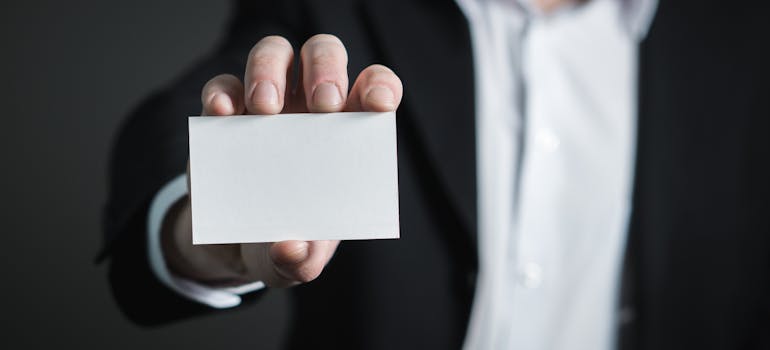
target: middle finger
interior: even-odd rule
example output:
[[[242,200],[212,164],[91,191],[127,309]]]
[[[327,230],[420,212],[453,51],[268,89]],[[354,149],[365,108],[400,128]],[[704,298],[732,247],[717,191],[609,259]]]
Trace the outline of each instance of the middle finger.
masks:
[[[332,35],[320,34],[312,37],[304,44],[301,50],[302,82],[308,112],[338,112],[344,108],[348,89],[348,80],[347,69],[348,57],[344,46],[338,38]]]

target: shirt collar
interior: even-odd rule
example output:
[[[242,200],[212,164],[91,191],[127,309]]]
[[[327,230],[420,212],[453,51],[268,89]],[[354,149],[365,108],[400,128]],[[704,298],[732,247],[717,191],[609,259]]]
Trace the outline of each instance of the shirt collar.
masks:
[[[644,39],[650,27],[657,8],[658,0],[617,0],[622,2],[622,13],[628,32],[638,40]]]
[[[642,40],[646,36],[655,14],[657,8],[658,0],[611,0],[620,2],[621,15],[626,29],[631,36],[638,40]],[[474,2],[497,2],[513,4],[517,8],[524,12],[533,13],[537,12],[532,4],[532,0],[456,0],[459,4]],[[587,0],[590,1],[598,1],[596,0]]]

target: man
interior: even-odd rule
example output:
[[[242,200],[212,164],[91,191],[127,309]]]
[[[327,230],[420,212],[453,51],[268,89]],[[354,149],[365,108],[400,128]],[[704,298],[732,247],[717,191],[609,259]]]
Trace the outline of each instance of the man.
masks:
[[[339,1],[241,2],[228,38],[219,50],[169,88],[141,105],[124,127],[114,152],[110,201],[106,213],[107,253],[111,258],[110,280],[118,303],[131,320],[155,325],[256,300],[264,286],[291,286],[295,309],[288,345],[293,348],[542,348],[721,349],[770,347],[770,231],[768,225],[768,140],[767,55],[757,48],[767,41],[764,10],[715,2],[589,1]],[[207,115],[399,109],[398,122],[401,239],[393,241],[295,242],[251,245],[191,246],[185,171],[187,160],[186,115],[201,112]],[[296,91],[289,73],[295,55],[302,65]],[[361,74],[348,81],[347,71]]]

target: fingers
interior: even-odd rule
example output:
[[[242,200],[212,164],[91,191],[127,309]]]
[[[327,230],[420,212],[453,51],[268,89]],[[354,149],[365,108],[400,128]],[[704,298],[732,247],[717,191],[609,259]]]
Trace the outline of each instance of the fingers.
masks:
[[[252,49],[249,54],[244,77],[246,109],[251,114],[273,114],[280,113],[285,103],[287,87],[287,75],[293,59],[293,50],[291,45],[285,38],[278,36],[268,36],[259,41]]]
[[[393,111],[397,109],[403,96],[402,83],[393,71],[382,65],[372,65],[360,73],[348,97],[347,52],[341,41],[333,35],[320,34],[312,37],[303,45],[301,52],[299,85],[295,92],[288,87],[293,57],[293,49],[286,39],[276,36],[267,37],[259,41],[249,53],[243,84],[233,75],[220,75],[209,81],[204,88],[201,96],[204,115],[263,114],[275,114],[284,111],[303,111],[319,113],[346,111]],[[249,280],[258,280],[275,287],[283,287],[311,281],[318,277],[336,250],[340,241],[287,241],[274,243],[241,244],[236,251],[224,249],[210,251],[199,264],[208,265],[210,260],[233,262],[239,260],[242,265],[228,263],[217,267],[212,275]]]
[[[223,74],[215,77],[208,81],[202,90],[201,97],[201,101],[203,108],[202,115],[217,116],[221,116],[238,114],[242,114],[244,110],[243,87],[239,79],[234,76],[227,74]]]
[[[265,37],[254,46],[249,54],[244,80],[245,88],[241,85],[242,99],[246,111],[250,114],[275,114],[284,111],[303,111],[320,113],[344,111],[393,111],[398,107],[403,95],[402,83],[393,71],[382,65],[372,65],[361,72],[348,97],[347,52],[341,41],[333,35],[321,34],[312,37],[305,42],[300,53],[300,85],[294,95],[288,85],[293,57],[293,49],[287,40],[278,36]],[[230,94],[216,95],[210,93],[204,103],[209,108],[204,112],[214,115],[236,114],[243,111],[227,113],[238,109],[237,102]],[[220,85],[237,87],[237,80],[230,76],[220,78]],[[226,97],[230,97],[233,109],[229,109]]]
[[[301,57],[302,91],[305,97],[307,110],[311,112],[335,112],[342,111],[345,105],[348,88],[348,80],[347,69],[348,57],[344,46],[338,38],[332,35],[324,34],[319,34],[310,38],[303,46],[300,53]]]
[[[260,280],[272,287],[285,287],[312,281],[318,277],[334,253],[340,241],[286,241],[274,243],[244,244],[241,249],[241,254],[251,279]]]
[[[395,73],[387,67],[380,65],[371,65],[361,72],[355,82],[349,96],[347,105],[345,111],[373,111],[380,112],[395,111],[398,107],[401,101],[403,94],[403,89],[401,81]]]

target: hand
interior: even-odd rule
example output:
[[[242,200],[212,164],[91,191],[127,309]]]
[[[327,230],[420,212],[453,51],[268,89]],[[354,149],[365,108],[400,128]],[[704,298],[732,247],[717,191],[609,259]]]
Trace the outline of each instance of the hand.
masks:
[[[295,88],[290,87],[290,77],[294,54],[292,47],[286,39],[276,36],[265,37],[254,46],[249,54],[243,83],[233,75],[220,75],[209,80],[202,90],[203,115],[218,116],[245,114],[268,114],[306,112],[373,111],[395,111],[402,99],[402,84],[393,71],[381,65],[372,65],[361,71],[348,94],[347,54],[343,43],[335,36],[319,34],[306,41],[300,52],[300,80]],[[168,266],[175,274],[213,285],[236,285],[259,280],[270,286],[283,287],[311,281],[318,277],[338,246],[339,241],[289,241],[270,243],[213,245],[192,245],[190,197],[172,207],[166,218],[162,232],[162,246]]]

